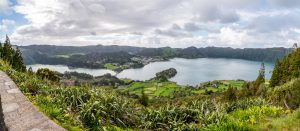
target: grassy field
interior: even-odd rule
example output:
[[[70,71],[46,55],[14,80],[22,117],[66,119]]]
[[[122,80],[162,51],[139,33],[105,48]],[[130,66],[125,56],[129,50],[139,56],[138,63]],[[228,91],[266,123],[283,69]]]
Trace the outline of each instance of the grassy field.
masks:
[[[110,63],[108,63],[104,65],[105,68],[110,70],[114,70],[119,68],[119,67],[114,65]]]
[[[172,97],[175,92],[183,91],[181,92],[193,90],[191,92],[194,94],[203,94],[207,92],[207,91],[214,92],[221,92],[226,90],[229,86],[236,87],[237,89],[241,89],[243,84],[244,84],[244,81],[231,80],[213,81],[218,83],[217,85],[211,86],[214,85],[209,82],[206,82],[202,84],[202,86],[195,88],[189,88],[185,86],[177,85],[176,82],[165,82],[159,83],[158,81],[152,80],[151,81],[135,82],[134,82],[122,91],[129,92],[129,94],[141,95],[141,94],[144,89],[144,93],[151,97]]]
[[[176,91],[184,90],[186,88],[183,86],[178,85],[174,82],[164,82],[160,83],[156,81],[152,80],[153,81],[135,82],[127,87],[124,91],[128,91],[130,94],[141,95],[141,94],[144,89],[144,93],[148,95],[150,98],[153,97],[163,96],[164,97],[172,96]]]
[[[238,89],[239,90],[240,90],[245,82],[246,81],[238,80],[214,80],[216,81],[211,81],[202,83],[200,84],[202,85],[198,86],[198,90],[193,90],[193,93],[200,94],[202,94],[208,91],[213,92],[221,92],[226,90],[230,87],[233,87]]]
[[[299,131],[300,129],[300,109],[299,109],[294,112],[284,117],[274,118],[268,118],[265,123],[263,123],[258,126],[257,125],[257,130],[267,130],[276,131],[280,130],[285,131]]]
[[[126,69],[130,67],[129,66],[128,64],[119,65],[117,66],[110,63],[107,63],[103,66],[107,69],[112,70],[122,69]]]

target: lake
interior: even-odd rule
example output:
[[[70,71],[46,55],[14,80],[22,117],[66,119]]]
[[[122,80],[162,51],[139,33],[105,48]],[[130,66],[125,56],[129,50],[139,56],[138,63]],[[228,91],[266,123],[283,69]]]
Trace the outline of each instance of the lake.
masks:
[[[260,62],[244,60],[236,59],[210,58],[187,59],[181,58],[175,58],[168,61],[156,62],[151,63],[147,65],[142,68],[134,69],[127,69],[117,74],[113,71],[104,69],[97,69],[75,68],[70,68],[66,66],[62,65],[43,65],[39,64],[31,65],[27,65],[27,67],[32,67],[35,72],[39,68],[48,68],[62,73],[66,71],[77,71],[77,72],[90,74],[94,76],[102,75],[108,73],[115,75],[119,78],[127,78],[135,80],[147,80],[153,78],[157,72],[167,69],[172,67],[176,69],[178,74],[174,77],[169,80],[176,82],[181,85],[197,85],[202,82],[214,80],[234,80],[238,79],[249,80],[255,80],[258,74],[261,64]],[[271,75],[270,72],[273,68],[273,63],[265,63],[266,73],[266,78],[269,79]]]

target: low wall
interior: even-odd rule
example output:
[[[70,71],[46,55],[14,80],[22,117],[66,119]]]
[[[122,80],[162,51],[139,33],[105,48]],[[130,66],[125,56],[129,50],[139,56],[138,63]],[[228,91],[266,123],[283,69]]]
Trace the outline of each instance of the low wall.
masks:
[[[14,82],[7,76],[4,72],[0,71],[0,86],[1,106],[0,111],[1,111],[0,115],[0,119],[1,125],[0,130],[7,131],[5,130],[12,131],[65,131],[65,129],[64,129],[52,121],[47,117],[40,112],[38,110],[21,92]]]

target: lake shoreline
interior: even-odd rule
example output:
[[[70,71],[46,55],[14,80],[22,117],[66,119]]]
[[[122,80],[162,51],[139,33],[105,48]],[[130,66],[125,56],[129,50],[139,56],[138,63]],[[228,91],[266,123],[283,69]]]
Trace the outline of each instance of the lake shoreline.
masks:
[[[35,72],[39,68],[47,68],[63,73],[66,71],[72,72],[73,71],[90,74],[94,76],[99,76],[104,74],[109,73],[118,77],[119,78],[126,78],[134,80],[142,80],[140,81],[148,80],[154,77],[157,72],[170,68],[174,68],[178,70],[178,74],[173,78],[169,80],[176,82],[180,85],[197,85],[201,83],[206,81],[219,80],[231,80],[242,79],[247,81],[249,80],[253,80],[257,77],[259,68],[261,63],[253,61],[236,59],[212,58],[184,59],[186,58],[176,58],[165,61],[152,62],[148,64],[141,68],[129,69],[124,70],[118,73],[114,71],[105,69],[98,69],[76,68],[71,68],[67,66],[63,65],[44,65],[40,64],[32,65],[27,65],[27,67],[32,66]],[[270,72],[273,67],[273,63],[265,63],[267,68],[266,72]],[[267,77],[268,78],[272,75],[268,73]]]

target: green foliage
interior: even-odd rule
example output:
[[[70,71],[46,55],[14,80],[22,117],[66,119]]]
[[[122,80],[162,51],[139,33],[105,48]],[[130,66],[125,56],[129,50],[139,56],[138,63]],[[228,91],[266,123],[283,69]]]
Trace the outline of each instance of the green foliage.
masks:
[[[103,76],[99,76],[95,77],[94,81],[92,83],[93,85],[98,86],[113,86],[117,87],[117,85],[123,85],[124,83],[125,82],[121,80],[115,76],[112,75],[108,73],[109,74],[104,74]]]
[[[183,130],[188,127],[185,125],[192,122],[197,118],[197,112],[191,109],[185,108],[179,108],[167,106],[168,107],[164,107],[157,109],[159,110],[148,110],[142,114],[141,118],[142,128],[148,129],[165,130]]]
[[[299,124],[300,122],[300,111],[299,109],[293,112],[294,113],[288,114],[288,115],[284,117],[268,119],[269,121],[267,123],[263,123],[258,126],[255,127],[256,130],[267,130],[276,131],[283,130],[296,131],[300,130]]]
[[[148,106],[149,101],[148,103],[149,99],[148,97],[144,92],[144,91],[143,89],[141,95],[139,99],[140,104],[145,105],[143,106]]]
[[[134,114],[131,108],[129,108],[129,101],[121,97],[118,97],[114,94],[101,90],[90,93],[92,93],[92,98],[88,101],[83,104],[81,108],[80,115],[80,119],[83,123],[86,128],[93,130],[101,130],[102,126],[107,125],[116,125],[116,126],[124,128],[133,126],[138,123],[136,123],[136,119]]]
[[[33,75],[34,73],[32,67],[29,67],[27,71],[29,73],[27,74]]]
[[[134,82],[124,89],[121,89],[122,92],[127,93],[130,95],[142,96],[141,95],[144,89],[144,93],[151,98],[152,97],[166,97],[173,98],[176,96],[185,96],[190,95],[192,94],[192,90],[190,90],[190,88],[183,86],[178,85],[174,82],[160,82],[152,80],[153,81],[135,82]]]
[[[239,110],[235,111],[230,115],[238,121],[246,122],[253,125],[253,124],[257,124],[262,120],[267,117],[278,117],[278,116],[286,114],[286,111],[281,108],[272,106],[255,106],[248,108],[244,110]]]
[[[63,77],[67,79],[73,79],[71,78],[80,79],[87,80],[95,78],[91,75],[86,73],[71,72],[64,72]]]
[[[60,123],[60,125],[70,131],[81,131],[82,129],[82,128],[79,121],[76,121],[76,119],[72,118],[72,116],[65,110],[59,106],[56,105],[51,97],[47,96],[39,95],[35,97],[35,105],[37,105],[40,111],[44,112],[46,114],[52,119],[56,122]]]
[[[287,108],[295,109],[299,107],[300,105],[300,78],[296,79],[295,79],[287,83],[280,86],[276,86],[274,90],[275,91],[270,92],[269,97],[270,100],[274,102],[274,103]]]
[[[224,93],[224,99],[229,101],[233,101],[237,99],[237,89],[232,87],[229,87]]]
[[[263,75],[261,74],[260,73],[254,83],[254,88],[257,90],[261,84],[265,83],[265,80]]]
[[[298,78],[300,75],[300,48],[293,50],[291,53],[286,56],[281,60],[276,62],[271,79],[270,80],[270,86],[273,87],[281,85],[295,78]]]
[[[254,107],[250,107],[244,110],[240,109],[237,110],[228,115],[228,117],[223,121],[218,123],[214,123],[210,125],[205,129],[209,130],[220,131],[226,130],[233,131],[239,130],[240,131],[245,131],[254,130],[256,125],[262,122],[267,118],[271,118],[278,117],[284,115],[288,112],[280,108],[272,106],[252,106]]]
[[[259,98],[252,98],[240,99],[236,101],[231,101],[224,104],[225,109],[227,113],[233,112],[234,111],[238,109],[244,110],[250,107],[257,106],[261,106],[265,105],[266,106],[270,106],[271,104],[269,102],[262,98],[258,97]]]
[[[164,70],[160,72],[156,73],[156,77],[154,79],[159,81],[162,82],[169,81],[167,80],[173,77],[177,74],[177,72],[175,68],[170,68],[165,70]]]
[[[64,105],[68,107],[71,111],[79,111],[83,103],[87,102],[91,98],[90,89],[87,87],[78,88],[74,87],[70,87],[68,88],[64,88],[66,89],[60,88],[55,88],[49,91],[54,98],[55,98],[54,100],[55,102],[61,104],[59,105]]]
[[[274,91],[267,88],[261,80],[257,88],[255,82],[250,82],[245,84],[243,90],[238,90],[236,86],[240,86],[242,84],[232,84],[236,82],[230,82],[225,85],[224,83],[213,87],[208,87],[205,89],[217,92],[212,95],[204,95],[207,97],[193,96],[189,96],[192,91],[199,90],[192,87],[184,87],[172,82],[160,82],[156,80],[141,82],[134,82],[123,90],[103,87],[95,88],[87,86],[75,87],[62,87],[48,80],[50,72],[46,71],[41,71],[36,74],[27,73],[15,71],[11,66],[0,60],[0,69],[6,72],[18,85],[23,93],[27,95],[31,101],[37,105],[41,111],[64,127],[69,130],[124,130],[128,129],[143,130],[241,130],[254,130],[256,126],[266,122],[269,119],[281,117],[285,116],[289,112],[280,107],[276,107],[261,97],[256,96],[267,96],[274,103],[280,105],[285,100],[289,107],[293,108],[299,105],[299,90],[300,80],[295,80],[274,89]],[[135,99],[119,92],[126,92],[140,96]],[[239,94],[243,94],[247,95],[246,99],[239,99]],[[152,99],[158,102],[159,106],[152,104]],[[177,95],[178,92],[184,92],[185,95]],[[148,103],[148,96],[152,97]],[[164,98],[159,96],[169,96]],[[300,116],[298,112],[297,119]]]
[[[15,50],[12,46],[10,42],[10,40],[7,35],[3,47],[1,43],[0,45],[0,58],[4,60],[5,61],[6,61],[12,65],[12,68],[18,71],[24,72],[25,70],[26,72],[26,68],[23,62],[23,57],[22,59],[21,53],[18,47]]]
[[[41,68],[37,70],[36,75],[43,79],[47,79],[54,82],[59,82],[60,79],[56,72],[49,70],[51,69],[45,68]]]

